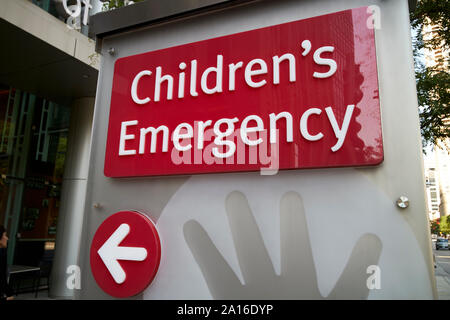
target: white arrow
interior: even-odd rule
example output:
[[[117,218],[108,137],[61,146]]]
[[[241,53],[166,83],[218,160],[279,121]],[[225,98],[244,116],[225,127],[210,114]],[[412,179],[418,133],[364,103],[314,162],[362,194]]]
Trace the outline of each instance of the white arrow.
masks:
[[[130,226],[124,223],[119,226],[98,251],[98,253],[105,265],[111,274],[114,280],[118,285],[124,282],[126,278],[125,272],[117,260],[142,261],[147,257],[147,251],[145,248],[137,247],[119,247],[119,245],[130,232]]]

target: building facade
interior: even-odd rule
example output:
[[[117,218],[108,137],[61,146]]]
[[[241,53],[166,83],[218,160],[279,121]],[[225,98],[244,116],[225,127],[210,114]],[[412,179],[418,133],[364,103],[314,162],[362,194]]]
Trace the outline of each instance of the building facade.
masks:
[[[439,181],[439,186],[440,196],[441,200],[439,210],[442,216],[446,216],[450,215],[450,139],[446,138],[445,141],[439,141],[438,145],[434,149],[436,160],[436,171]]]
[[[8,244],[8,265],[40,266],[43,278],[50,278],[51,286],[50,295],[56,297],[71,298],[73,293],[65,287],[65,278],[60,276],[65,274],[67,266],[76,264],[83,211],[95,94],[100,56],[94,52],[95,42],[87,37],[87,24],[83,20],[84,15],[88,16],[101,9],[101,1],[83,2],[78,13],[77,2],[54,0],[0,0],[0,33],[6,45],[1,51],[0,74],[0,223],[7,228],[10,240]],[[26,288],[16,287],[19,292]],[[14,283],[14,276],[9,279]]]
[[[434,221],[440,218],[440,209],[441,201],[440,197],[439,178],[436,171],[436,161],[433,153],[431,157],[424,161],[425,167],[425,176],[426,188],[428,215],[430,221]]]
[[[449,169],[450,165],[450,138],[438,140],[436,144],[433,148],[434,158],[434,164],[431,166],[435,168],[434,174],[438,180],[439,194],[440,201],[439,204],[439,211],[441,216],[446,216],[450,215],[450,173]],[[434,49],[424,49],[425,66],[430,68],[434,67],[441,71],[449,71],[449,56],[450,52],[443,47],[438,47]],[[436,35],[438,30],[442,26],[434,25],[426,25],[422,31],[423,39],[428,40],[433,39]],[[450,119],[444,119],[443,123],[446,127],[450,126]],[[429,201],[432,201],[429,197]]]

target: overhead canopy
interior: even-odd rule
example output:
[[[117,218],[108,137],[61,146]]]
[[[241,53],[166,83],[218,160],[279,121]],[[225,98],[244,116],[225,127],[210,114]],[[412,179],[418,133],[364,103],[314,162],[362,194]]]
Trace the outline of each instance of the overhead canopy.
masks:
[[[97,52],[101,46],[101,40],[106,36],[130,30],[134,28],[146,26],[203,13],[252,2],[260,2],[265,0],[166,0],[162,1],[154,0],[146,0],[121,8],[99,13],[91,17],[89,33],[91,37],[96,38],[97,42]],[[409,4],[410,10],[414,10],[417,0],[408,0]]]
[[[77,31],[69,29],[65,23],[52,16],[31,2],[24,0],[3,0],[0,9],[0,36],[2,40],[2,50],[0,50],[0,85],[5,86],[11,86],[61,104],[68,104],[74,99],[82,97],[95,97],[98,72],[98,59],[95,54],[93,41]]]
[[[11,24],[4,20],[0,19],[0,36],[4,44],[7,44],[5,50],[0,50],[0,83],[20,89],[54,101],[61,104],[68,104],[74,99],[81,97],[91,97],[95,96],[98,72],[97,70],[74,57],[56,48],[44,41]]]

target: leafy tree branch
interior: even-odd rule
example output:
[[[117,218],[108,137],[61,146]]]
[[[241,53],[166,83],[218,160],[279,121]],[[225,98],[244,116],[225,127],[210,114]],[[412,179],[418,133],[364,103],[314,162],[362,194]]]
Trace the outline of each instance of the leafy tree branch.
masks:
[[[445,123],[446,120],[450,122],[450,75],[449,71],[450,59],[448,53],[446,54],[450,49],[450,34],[449,30],[450,22],[450,0],[422,0],[417,2],[416,10],[410,15],[411,25],[414,29],[413,44],[413,50],[415,61],[416,80],[420,117],[421,130],[424,147],[429,144],[438,145],[438,142],[450,137],[450,127],[449,122]],[[427,51],[439,50],[443,53],[442,56],[426,66],[423,60],[423,53]]]

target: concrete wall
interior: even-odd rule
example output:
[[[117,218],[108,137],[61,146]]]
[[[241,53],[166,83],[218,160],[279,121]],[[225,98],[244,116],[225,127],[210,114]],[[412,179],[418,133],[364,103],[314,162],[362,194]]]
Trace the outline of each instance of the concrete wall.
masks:
[[[55,256],[52,268],[50,292],[50,296],[58,298],[66,298],[71,299],[74,294],[74,290],[66,286],[68,276],[67,271],[69,266],[77,265],[77,261],[80,250],[81,235],[88,174],[91,136],[94,107],[94,98],[82,98],[74,101],[72,105],[71,118],[68,141],[68,145],[63,180],[61,199],[61,205],[58,218],[57,232],[55,252]]]

